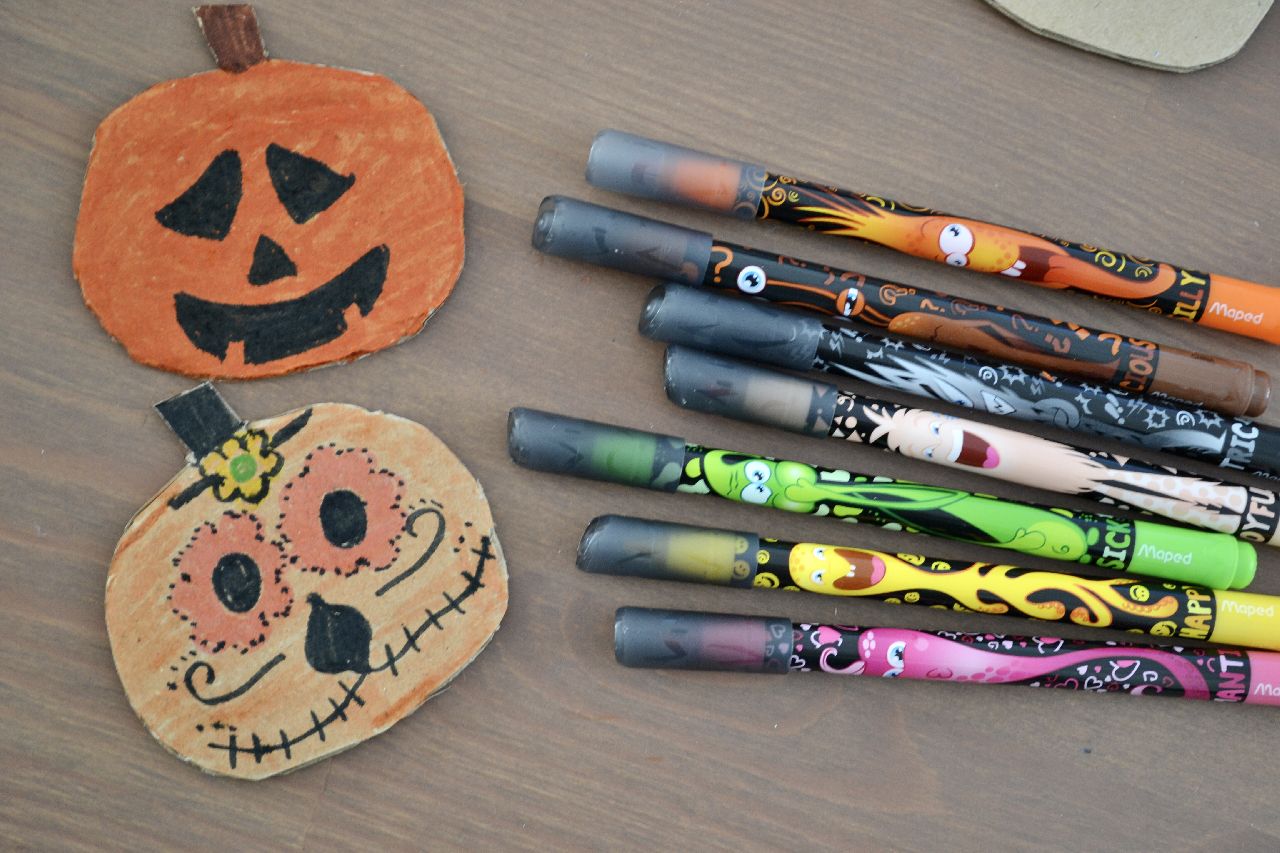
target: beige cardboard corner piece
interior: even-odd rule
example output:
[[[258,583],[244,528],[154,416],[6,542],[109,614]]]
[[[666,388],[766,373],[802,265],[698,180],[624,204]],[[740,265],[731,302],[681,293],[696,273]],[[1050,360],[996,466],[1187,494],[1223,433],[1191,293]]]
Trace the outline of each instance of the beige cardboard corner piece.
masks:
[[[1222,62],[1236,55],[1250,38],[1272,5],[1272,0],[1125,0],[1121,2],[1101,2],[1094,0],[986,0],[992,6],[1039,35],[1126,62],[1167,71],[1190,72]]]
[[[116,550],[107,579],[106,618],[114,660],[127,697],[147,729],[172,753],[209,773],[258,780],[301,767],[377,735],[414,711],[472,662],[496,632],[508,603],[507,572],[483,489],[446,445],[418,423],[354,406],[326,403],[246,424],[206,384],[157,407],[192,451],[189,464],[130,522]]]

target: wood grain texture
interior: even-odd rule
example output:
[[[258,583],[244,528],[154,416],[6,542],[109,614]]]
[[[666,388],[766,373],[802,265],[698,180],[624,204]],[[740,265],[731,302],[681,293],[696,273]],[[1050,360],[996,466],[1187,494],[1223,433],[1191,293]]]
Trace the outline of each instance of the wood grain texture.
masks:
[[[780,10],[763,2],[306,3],[288,0],[262,5],[258,15],[271,56],[383,72],[423,100],[437,118],[467,192],[467,263],[455,293],[418,338],[349,365],[224,388],[225,397],[248,419],[333,399],[419,420],[446,441],[485,486],[511,571],[511,608],[495,641],[443,694],[380,738],[291,775],[254,785],[207,777],[167,755],[133,716],[112,667],[103,615],[105,569],[124,525],[176,470],[182,451],[149,407],[191,383],[132,363],[86,310],[70,271],[72,235],[92,130],[109,111],[150,84],[212,66],[186,3],[119,2],[101,15],[69,0],[0,5],[0,188],[7,208],[0,224],[4,308],[0,312],[0,561],[0,842],[3,846],[260,848],[436,847],[961,849],[1275,849],[1280,842],[1280,782],[1270,750],[1274,710],[996,688],[621,670],[611,659],[611,614],[618,605],[679,606],[891,625],[1022,630],[1028,623],[879,605],[583,576],[571,560],[589,518],[608,511],[973,558],[996,553],[713,502],[559,479],[516,469],[505,453],[505,413],[513,404],[539,407],[780,455],[1029,498],[1033,494],[866,449],[808,440],[675,410],[659,387],[660,348],[634,333],[648,283],[535,254],[528,242],[541,197],[560,192],[714,231],[728,239],[1251,362],[1280,375],[1275,349],[1089,300],[965,274],[882,250],[622,199],[588,188],[582,177],[588,143],[602,126],[644,133],[905,200],[1266,282],[1280,265],[1274,201],[1280,193],[1280,19],[1271,15],[1235,60],[1185,77],[1130,67],[1035,37],[980,2],[809,3]],[[1280,594],[1280,558],[1262,555],[1257,591]]]

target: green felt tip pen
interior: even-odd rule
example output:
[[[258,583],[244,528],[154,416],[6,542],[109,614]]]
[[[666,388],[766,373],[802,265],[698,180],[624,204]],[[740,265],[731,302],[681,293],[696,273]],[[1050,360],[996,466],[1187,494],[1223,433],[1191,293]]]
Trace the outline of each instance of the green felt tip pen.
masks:
[[[1224,534],[1004,500],[969,492],[691,444],[683,439],[516,407],[509,416],[509,452],[516,462],[528,468],[665,491],[716,495],[734,501],[954,539],[1044,557],[1224,589],[1243,589],[1253,580],[1257,556],[1252,546]]]

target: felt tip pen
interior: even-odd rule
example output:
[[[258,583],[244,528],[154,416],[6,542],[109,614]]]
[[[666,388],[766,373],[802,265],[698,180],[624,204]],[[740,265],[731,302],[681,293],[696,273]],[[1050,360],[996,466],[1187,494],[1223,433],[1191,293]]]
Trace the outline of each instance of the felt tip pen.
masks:
[[[1131,457],[1090,450],[999,427],[859,395],[824,382],[807,379],[673,344],[665,358],[664,383],[669,400],[684,408],[780,428],[812,437],[835,438],[882,448],[915,459],[1062,494],[1070,494],[1170,518],[1177,522],[1225,533],[1249,541],[1280,546],[1280,495],[1271,490],[1209,479]]]
[[[819,370],[853,378],[882,387],[996,415],[1098,435],[1157,451],[1213,462],[1220,467],[1276,479],[1280,472],[1280,429],[1202,409],[1192,408],[1025,370],[1013,365],[989,362],[824,321],[820,318],[750,300],[735,299],[677,283],[655,287],[642,313],[639,330],[650,338],[796,370]]]
[[[546,253],[829,315],[862,326],[1011,363],[1109,385],[1134,394],[1163,394],[1229,415],[1259,416],[1268,404],[1271,388],[1269,375],[1244,362],[1215,357],[1001,307],[985,305],[937,291],[905,285],[724,241],[707,233],[564,197],[550,196],[541,203],[534,230],[533,245]]]
[[[582,537],[576,563],[584,572],[757,589],[801,590],[832,596],[860,598],[968,612],[1013,616],[1190,640],[1280,651],[1280,597],[1125,577],[1104,578],[905,553],[891,553],[844,545],[795,542],[763,537],[753,532],[707,528],[609,514],[593,519]]]
[[[517,407],[509,412],[508,445],[512,459],[527,468],[664,491],[714,495],[733,501],[953,539],[1033,555],[1219,588],[1242,589],[1252,581],[1257,565],[1253,546],[1223,534],[1003,500],[990,496],[688,443],[683,439]]]
[[[1280,343],[1280,289],[1254,282],[1194,270],[1084,244],[1076,243],[790,177],[754,164],[733,160],[613,130],[599,132],[589,154],[586,177],[593,185],[618,192],[750,218],[787,222],[831,235],[858,238],[920,258],[985,273],[1000,274],[1013,281],[1084,292],[1153,313],[1273,343]]]
[[[1280,705],[1280,653],[1209,647],[1160,646],[1028,636],[795,623],[786,618],[624,607],[616,611],[614,637],[616,661],[627,667],[767,673],[810,672],[963,683],[1023,685],[1104,693],[1121,693],[1264,705]]]

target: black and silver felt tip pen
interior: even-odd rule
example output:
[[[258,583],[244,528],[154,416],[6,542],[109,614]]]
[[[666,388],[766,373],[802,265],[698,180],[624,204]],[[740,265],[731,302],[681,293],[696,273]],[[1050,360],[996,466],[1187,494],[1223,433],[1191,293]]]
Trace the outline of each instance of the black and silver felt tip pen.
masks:
[[[734,299],[673,282],[654,289],[642,313],[639,330],[649,338],[797,370],[816,369],[857,379],[878,386],[992,414],[1093,434],[1274,479],[1280,478],[1280,429],[1202,409],[1187,408],[1042,373],[1032,373],[1015,366],[984,361],[824,321],[820,318],[748,300]]]

